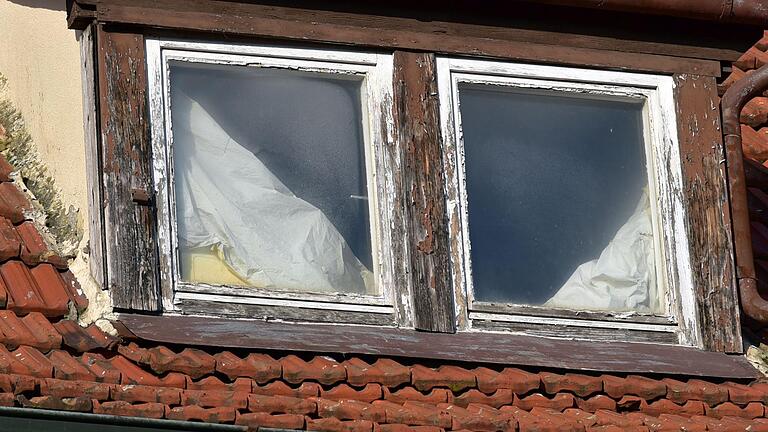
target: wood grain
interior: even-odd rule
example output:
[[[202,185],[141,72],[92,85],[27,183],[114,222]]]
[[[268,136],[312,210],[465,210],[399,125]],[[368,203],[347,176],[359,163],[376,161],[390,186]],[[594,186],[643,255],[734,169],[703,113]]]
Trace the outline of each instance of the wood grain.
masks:
[[[346,353],[510,365],[521,365],[604,372],[660,374],[732,378],[754,378],[759,374],[743,356],[705,351],[687,347],[638,343],[576,341],[510,334],[465,332],[453,334],[421,332],[384,327],[327,325],[269,322],[188,316],[161,316],[118,314],[117,320],[139,338],[157,342],[219,347],[275,350],[280,352],[295,351],[320,353]]]
[[[142,35],[109,31],[99,24],[97,40],[98,46],[100,108],[103,150],[101,155],[102,159],[106,242],[107,281],[115,307],[134,310],[156,311],[160,308],[158,292],[158,266],[154,208],[134,204],[132,193],[134,189],[152,190],[151,165],[151,148],[146,94],[147,84],[144,39]]]
[[[413,288],[414,322],[415,329],[450,333],[455,331],[455,322],[450,274],[450,260],[444,192],[444,175],[442,171],[442,147],[434,54],[396,51],[394,55],[394,95],[395,127],[402,151],[403,169],[398,175],[402,175],[402,194],[407,216],[405,237],[410,243],[410,266]]]
[[[683,171],[684,197],[688,219],[686,223],[689,241],[699,324],[702,330],[702,341],[706,349],[738,353],[742,352],[738,301],[733,260],[733,248],[724,159],[724,150],[720,125],[719,103],[715,79],[711,77],[683,74],[674,76],[680,150]]]
[[[106,22],[143,25],[163,29],[182,29],[223,34],[285,39],[303,42],[311,41],[392,49],[431,51],[442,54],[482,56],[522,61],[529,61],[642,71],[695,73],[704,75],[719,76],[721,72],[719,59],[734,56],[723,52],[689,53],[682,44],[671,50],[641,44],[642,48],[628,49],[625,45],[633,46],[631,40],[583,39],[554,32],[545,34],[515,29],[510,26],[492,26],[442,21],[426,17],[419,19],[378,15],[317,10],[312,9],[209,0],[187,1],[171,0],[160,3],[145,0],[131,1],[114,0],[98,3],[97,20]]]

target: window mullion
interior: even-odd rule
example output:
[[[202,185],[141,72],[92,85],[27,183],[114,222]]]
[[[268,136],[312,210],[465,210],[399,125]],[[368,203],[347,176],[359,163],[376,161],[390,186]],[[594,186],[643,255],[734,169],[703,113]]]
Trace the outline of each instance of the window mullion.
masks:
[[[395,126],[401,153],[402,178],[397,192],[405,206],[404,235],[408,244],[409,253],[405,267],[409,269],[412,298],[414,327],[419,330],[451,333],[456,331],[450,271],[449,239],[444,194],[444,181],[436,74],[435,54],[398,51],[394,55],[394,96]]]

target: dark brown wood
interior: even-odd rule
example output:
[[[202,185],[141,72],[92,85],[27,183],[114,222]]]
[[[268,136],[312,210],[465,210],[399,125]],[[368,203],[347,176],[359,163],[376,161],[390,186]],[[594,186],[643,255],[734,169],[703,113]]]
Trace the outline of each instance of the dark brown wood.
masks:
[[[617,328],[608,328],[536,323],[527,322],[523,323],[516,322],[491,321],[472,319],[472,329],[502,332],[513,332],[517,334],[555,338],[566,338],[574,340],[639,342],[674,345],[679,343],[679,336],[674,331],[667,332]]]
[[[390,314],[348,311],[325,309],[314,309],[291,306],[280,306],[237,303],[231,300],[226,302],[197,299],[181,299],[177,305],[184,314],[242,317],[267,320],[284,320],[294,322],[315,322],[353,324],[362,324],[374,326],[391,326],[395,324],[394,315]]]
[[[724,161],[724,150],[720,125],[719,103],[715,78],[684,74],[674,76],[676,108],[677,113],[684,188],[681,192],[685,200],[687,215],[686,225],[689,239],[699,323],[704,347],[709,350],[742,353],[742,344],[733,257],[733,247]]]
[[[129,1],[115,0],[98,4],[97,16],[100,21],[128,24],[137,24],[167,29],[184,29],[225,34],[288,39],[305,42],[313,41],[396,49],[430,51],[443,54],[473,55],[516,60],[642,71],[694,73],[719,77],[721,71],[719,60],[733,57],[734,53],[708,51],[686,52],[683,45],[665,44],[650,45],[625,40],[553,33],[483,25],[466,24],[435,20],[423,21],[411,18],[349,13],[209,0],[191,2],[175,0],[159,3],[146,0]],[[672,53],[691,57],[673,57]]]
[[[413,287],[414,325],[416,329],[439,332],[455,332],[455,322],[450,271],[450,258],[444,192],[444,178],[442,158],[442,143],[439,120],[439,106],[436,77],[435,54],[396,51],[393,58],[394,72],[394,98],[393,105],[396,131],[402,153],[403,168],[397,175],[402,176],[402,194],[406,209],[406,238],[410,243],[410,271]]]
[[[72,0],[67,0],[67,23],[69,29],[78,30],[85,30],[96,18],[96,4],[84,4],[80,2]]]
[[[98,49],[99,85],[102,138],[102,159],[104,198],[104,211],[106,242],[107,281],[115,307],[134,310],[159,311],[158,282],[158,267],[154,213],[152,208],[133,203],[132,189],[152,190],[151,163],[151,147],[146,95],[147,83],[144,41],[142,35],[109,31],[99,24],[97,37]]]
[[[86,179],[88,186],[89,245],[88,259],[92,276],[101,288],[107,287],[105,277],[106,271],[103,202],[103,191],[99,134],[99,111],[97,83],[96,52],[96,24],[90,24],[81,33],[79,42],[80,46],[81,67],[83,98],[83,107],[84,129],[86,161]]]
[[[759,374],[743,356],[705,351],[687,347],[638,343],[576,341],[510,334],[506,335],[478,332],[450,334],[421,332],[384,327],[315,325],[187,316],[158,316],[118,314],[117,320],[139,338],[157,342],[219,347],[324,353],[350,353],[510,365],[521,365],[607,372],[672,374],[730,378],[754,378]]]

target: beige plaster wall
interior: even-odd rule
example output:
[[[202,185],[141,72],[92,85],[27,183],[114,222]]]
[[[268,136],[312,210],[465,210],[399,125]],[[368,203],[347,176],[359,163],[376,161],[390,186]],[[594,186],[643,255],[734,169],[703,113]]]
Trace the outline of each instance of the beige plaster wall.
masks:
[[[67,28],[66,19],[65,0],[0,0],[0,73],[7,79],[6,90],[2,96],[10,100],[23,116],[28,130],[44,164],[60,190],[59,196],[66,208],[73,206],[79,210],[78,226],[87,231],[87,200],[79,45],[75,32]]]

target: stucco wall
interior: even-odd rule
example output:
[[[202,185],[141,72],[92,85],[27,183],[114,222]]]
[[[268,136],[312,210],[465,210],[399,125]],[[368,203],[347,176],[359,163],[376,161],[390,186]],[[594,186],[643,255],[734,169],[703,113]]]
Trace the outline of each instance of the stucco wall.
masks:
[[[7,80],[5,92],[2,96],[10,100],[23,116],[28,130],[44,164],[60,190],[59,196],[66,208],[73,206],[79,210],[78,224],[83,230],[87,229],[87,201],[79,46],[75,32],[67,29],[65,5],[65,0],[0,0],[0,72]]]

